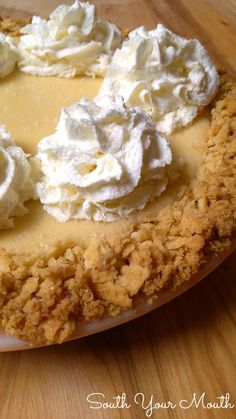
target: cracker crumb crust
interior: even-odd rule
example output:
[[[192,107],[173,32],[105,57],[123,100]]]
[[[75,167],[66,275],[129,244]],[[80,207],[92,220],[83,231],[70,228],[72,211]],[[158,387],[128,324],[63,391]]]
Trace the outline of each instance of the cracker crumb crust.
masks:
[[[93,238],[86,249],[79,245],[59,245],[52,250],[50,255],[41,254],[25,255],[2,249],[0,253],[0,325],[9,334],[36,344],[63,342],[72,335],[80,318],[88,322],[106,315],[115,316],[134,305],[134,297],[138,295],[151,303],[164,288],[174,289],[192,276],[204,264],[229,247],[231,238],[236,227],[236,84],[229,80],[226,75],[222,75],[219,93],[212,104],[211,121],[207,135],[205,156],[196,178],[188,185],[182,187],[174,204],[167,206],[159,215],[132,226],[124,235],[107,237],[100,241]]]
[[[31,17],[26,18],[22,19],[14,19],[8,16],[6,17],[1,17],[0,15],[0,32],[2,32],[6,35],[9,35],[14,37],[18,37],[21,35],[20,30],[23,27],[31,22]]]

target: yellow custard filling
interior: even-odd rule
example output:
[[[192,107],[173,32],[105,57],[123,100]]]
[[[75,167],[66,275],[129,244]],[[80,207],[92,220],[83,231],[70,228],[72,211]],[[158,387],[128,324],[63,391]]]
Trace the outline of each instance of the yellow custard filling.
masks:
[[[61,223],[47,214],[38,201],[28,203],[29,212],[26,216],[16,218],[14,222],[14,229],[0,231],[0,246],[21,251],[32,251],[44,250],[58,241],[70,240],[86,242],[92,235],[101,236],[105,234],[123,232],[131,222],[137,219],[142,219],[148,216],[155,214],[168,203],[174,200],[181,184],[188,182],[195,176],[203,158],[206,133],[210,121],[206,113],[198,117],[191,126],[185,128],[169,137],[174,157],[181,157],[185,162],[180,179],[171,183],[163,194],[155,202],[150,204],[144,210],[132,215],[128,220],[123,219],[118,222],[108,223],[89,221],[69,221],[65,223]],[[103,79],[94,79],[87,77],[79,77],[72,79],[66,79],[50,77],[35,77],[16,71],[12,74],[0,81],[0,123],[6,125],[14,140],[27,153],[35,154],[37,150],[37,144],[44,137],[54,132],[62,107],[67,106],[85,97],[92,99],[97,94]]]

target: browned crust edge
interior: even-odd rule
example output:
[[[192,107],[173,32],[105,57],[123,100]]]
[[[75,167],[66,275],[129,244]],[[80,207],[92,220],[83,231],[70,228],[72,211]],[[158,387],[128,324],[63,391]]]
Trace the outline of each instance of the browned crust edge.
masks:
[[[21,28],[31,22],[31,17],[29,17],[22,19],[16,19],[9,16],[3,17],[0,16],[0,32],[4,33],[5,35],[9,35],[15,37],[17,37],[21,35],[20,30]]]
[[[106,314],[114,316],[133,306],[133,296],[140,295],[151,302],[163,288],[174,288],[190,278],[203,264],[217,255],[228,247],[233,233],[236,227],[236,83],[230,82],[226,76],[221,77],[221,87],[212,109],[212,118],[206,141],[206,154],[196,179],[186,186],[182,187],[174,204],[168,206],[156,217],[138,224],[121,236],[109,237],[101,241],[92,238],[89,247],[85,249],[80,244],[65,248],[58,246],[50,256],[42,255],[22,255],[4,250],[0,253],[0,325],[10,334],[29,341],[35,344],[61,342],[68,338],[74,330],[79,318],[88,321],[99,318]]]

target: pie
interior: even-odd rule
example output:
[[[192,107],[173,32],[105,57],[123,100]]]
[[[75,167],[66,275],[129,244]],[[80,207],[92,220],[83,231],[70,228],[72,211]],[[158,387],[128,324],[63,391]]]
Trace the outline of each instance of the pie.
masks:
[[[107,315],[115,316],[132,307],[138,294],[151,304],[163,289],[174,289],[192,276],[204,264],[229,247],[236,225],[236,84],[226,75],[221,73],[218,93],[208,106],[194,119],[193,123],[168,136],[174,158],[183,157],[184,163],[179,172],[174,166],[169,169],[170,182],[165,192],[155,201],[149,204],[142,210],[110,223],[88,220],[59,222],[45,211],[39,201],[28,201],[28,215],[14,219],[14,228],[1,231],[0,246],[0,324],[7,333],[34,344],[63,342],[71,336],[80,318],[89,322]],[[90,99],[96,96],[103,79],[84,76],[67,79],[55,77],[34,77],[16,70],[0,82],[0,123],[6,125],[17,144],[27,153],[35,154],[39,140],[54,131],[62,107],[70,105],[85,96]],[[19,36],[19,28],[26,24],[9,18],[1,20],[0,29],[12,35]]]

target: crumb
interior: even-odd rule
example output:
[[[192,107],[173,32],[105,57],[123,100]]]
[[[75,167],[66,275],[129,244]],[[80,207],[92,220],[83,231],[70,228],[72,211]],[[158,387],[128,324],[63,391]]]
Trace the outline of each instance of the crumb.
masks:
[[[31,22],[31,18],[19,19],[14,19],[10,17],[1,17],[0,15],[0,32],[2,32],[7,35],[13,36],[14,37],[18,37],[21,35],[20,30],[22,27],[30,23]]]

